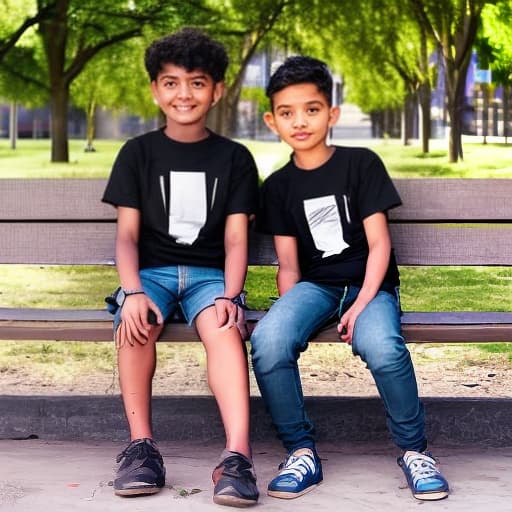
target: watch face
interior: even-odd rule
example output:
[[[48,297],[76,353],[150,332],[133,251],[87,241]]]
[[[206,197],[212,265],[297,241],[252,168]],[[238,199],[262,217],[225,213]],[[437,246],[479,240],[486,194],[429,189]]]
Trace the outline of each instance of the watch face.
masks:
[[[121,287],[116,297],[116,301],[120,308],[122,306],[126,297],[124,290]]]

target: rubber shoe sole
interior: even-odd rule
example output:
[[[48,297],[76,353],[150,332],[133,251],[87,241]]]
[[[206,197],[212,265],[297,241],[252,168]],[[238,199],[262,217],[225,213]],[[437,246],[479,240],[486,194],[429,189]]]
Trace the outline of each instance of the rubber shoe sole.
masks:
[[[213,502],[219,505],[243,508],[249,507],[257,504],[257,500],[249,500],[238,497],[227,495],[218,494],[213,497]]]
[[[161,491],[162,487],[147,486],[149,487],[137,487],[126,489],[116,489],[114,492],[115,495],[123,497],[131,497],[156,494]]]
[[[267,490],[267,495],[277,498],[286,499],[292,499],[297,498],[304,495],[318,487],[322,482],[319,482],[308,487],[299,492],[275,491],[271,490]]]

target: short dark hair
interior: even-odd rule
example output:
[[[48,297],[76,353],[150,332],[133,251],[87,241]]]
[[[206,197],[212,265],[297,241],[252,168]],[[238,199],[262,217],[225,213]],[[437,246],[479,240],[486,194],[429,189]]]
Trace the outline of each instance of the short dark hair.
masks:
[[[225,49],[222,44],[212,39],[199,29],[188,27],[155,41],[145,50],[145,66],[151,81],[155,80],[165,64],[172,64],[184,68],[188,71],[200,70],[211,76],[214,82],[221,82],[224,78],[229,60]]]
[[[292,85],[311,83],[317,86],[318,90],[325,96],[329,106],[331,106],[332,102],[333,79],[330,71],[326,64],[322,61],[311,57],[303,56],[293,56],[287,58],[276,70],[272,75],[266,88],[266,95],[270,100],[273,108],[273,95],[285,88]]]

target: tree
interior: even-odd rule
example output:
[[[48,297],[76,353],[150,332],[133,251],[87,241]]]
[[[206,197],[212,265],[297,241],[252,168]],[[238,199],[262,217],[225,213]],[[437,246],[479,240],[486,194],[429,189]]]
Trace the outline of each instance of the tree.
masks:
[[[210,2],[211,7],[218,10],[219,15],[214,19],[214,23],[207,24],[205,28],[209,29],[209,33],[223,42],[229,54],[230,60],[226,82],[226,90],[223,98],[210,117],[210,123],[215,131],[231,137],[236,133],[237,121],[237,108],[247,67],[255,53],[261,48],[288,6],[292,5],[291,0],[232,0],[228,1],[216,1]]]
[[[441,53],[444,66],[447,107],[450,124],[449,146],[448,150],[450,162],[457,162],[459,158],[463,159],[462,142],[462,112],[467,71],[470,62],[472,47],[475,41],[480,18],[483,9],[486,4],[495,3],[485,0],[408,0],[420,26],[438,46]]]
[[[33,84],[43,88],[47,93],[50,101],[52,142],[51,151],[51,160],[55,162],[65,162],[69,161],[67,123],[71,84],[83,71],[88,63],[100,53],[124,41],[142,36],[152,30],[170,31],[182,25],[186,21],[192,21],[206,12],[201,1],[193,2],[161,0],[141,0],[130,2],[123,0],[113,0],[103,3],[92,0],[37,0],[37,13],[45,12],[49,13],[38,22],[37,31],[41,44],[40,48],[34,48],[35,59],[44,71],[35,77],[33,73],[24,73],[11,61],[10,65],[3,63],[3,67],[11,74],[23,79],[28,84]]]
[[[504,135],[506,143],[510,132],[510,112],[512,96],[512,26],[510,22],[512,19],[512,0],[499,1],[496,5],[487,5],[482,12],[482,28],[477,46],[479,59],[486,61],[484,65],[491,65],[492,71],[493,81],[503,86],[503,103]]]
[[[148,76],[144,67],[143,58],[146,42],[143,38],[138,38],[126,41],[110,48],[108,52],[102,52],[89,62],[82,73],[74,81],[71,87],[71,97],[73,105],[84,110],[86,117],[86,151],[94,151],[96,115],[98,108],[104,108],[117,112],[129,112],[145,118],[157,116],[158,110],[153,101],[150,93]],[[117,64],[112,67],[112,61]]]
[[[7,54],[30,28],[36,25],[46,18],[50,13],[54,3],[51,2],[46,6],[34,13],[33,15],[27,16],[18,21],[8,22],[15,19],[16,15],[26,12],[25,2],[14,1],[8,0],[4,0],[2,19],[0,21],[0,63]]]

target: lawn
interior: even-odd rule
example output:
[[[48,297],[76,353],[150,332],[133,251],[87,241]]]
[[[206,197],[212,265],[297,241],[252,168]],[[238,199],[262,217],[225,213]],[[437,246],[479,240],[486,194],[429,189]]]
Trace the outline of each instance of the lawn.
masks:
[[[401,267],[403,310],[483,310],[512,311],[512,268],[449,267],[423,268]],[[103,308],[103,299],[118,284],[115,269],[102,267],[70,267],[3,265],[0,269],[0,307],[74,307]],[[465,160],[456,164],[447,164],[446,141],[432,141],[432,152],[423,156],[417,146],[403,146],[397,141],[368,141],[369,145],[382,157],[392,177],[501,178],[512,178],[512,150],[504,144],[483,144],[476,138],[464,142]],[[50,144],[48,140],[19,140],[17,150],[10,149],[7,139],[0,141],[0,187],[2,178],[106,178],[122,141],[96,141],[95,152],[83,152],[84,141],[70,140],[70,164],[50,164]],[[274,268],[249,268],[247,283],[249,307],[264,308],[270,305],[269,297],[276,295]],[[241,141],[254,153],[261,175],[267,175],[289,157],[289,150],[285,145],[275,142]],[[481,347],[481,351],[504,352],[512,360],[511,348],[498,344]],[[82,358],[84,348],[77,348],[78,354]],[[346,141],[336,141],[341,144],[351,144]]]
[[[500,144],[482,144],[479,138],[467,137],[464,143],[464,161],[452,165],[447,162],[446,140],[432,140],[430,154],[423,155],[417,145],[403,146],[396,140],[368,140],[368,144],[384,161],[392,177],[401,178],[413,177],[480,178],[512,178],[512,153],[510,145]],[[103,178],[108,176],[116,154],[123,142],[119,141],[101,140],[95,142],[95,152],[84,152],[84,142],[80,140],[70,140],[69,149],[70,163],[50,163],[50,142],[46,140],[20,139],[15,150],[10,149],[8,141],[0,138],[0,178]],[[241,140],[254,155],[262,176],[266,176],[289,158],[290,150],[284,143]],[[349,145],[351,141],[341,140],[334,143]]]

